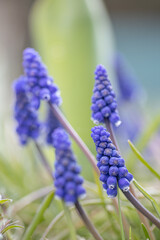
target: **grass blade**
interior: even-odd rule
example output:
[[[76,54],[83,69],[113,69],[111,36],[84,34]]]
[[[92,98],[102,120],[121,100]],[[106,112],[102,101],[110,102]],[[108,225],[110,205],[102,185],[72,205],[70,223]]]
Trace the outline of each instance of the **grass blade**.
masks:
[[[1,205],[8,202],[12,202],[12,199],[1,199],[0,201],[0,205]]]
[[[146,238],[146,240],[151,240],[148,232],[144,224],[142,223],[141,223],[144,234]]]
[[[137,189],[151,202],[156,212],[160,219],[160,208],[156,201],[155,200],[150,194],[146,192],[142,186],[140,186],[138,182],[134,179],[133,182]]]
[[[129,231],[129,240],[132,240],[132,230],[130,226]]]
[[[65,214],[67,220],[68,228],[69,226],[70,235],[70,239],[72,240],[76,240],[77,239],[76,234],[75,228],[73,223],[71,217],[70,209],[64,204],[66,203],[63,203],[63,206]]]
[[[121,239],[124,240],[125,240],[125,236],[124,232],[122,219],[121,210],[120,200],[120,196],[119,189],[117,189],[118,191],[118,200],[119,214],[120,223],[121,235]]]
[[[128,142],[133,152],[137,157],[150,171],[160,180],[160,175],[148,164],[141,154],[130,140],[128,140]]]
[[[7,232],[8,230],[16,228],[25,228],[23,226],[17,225],[10,225],[6,227],[0,232],[3,234]]]
[[[40,222],[46,209],[48,208],[54,196],[54,192],[53,191],[48,194],[48,195],[44,200],[40,206],[31,223],[25,233],[23,237],[23,240],[30,240],[32,235],[34,232],[34,231]]]

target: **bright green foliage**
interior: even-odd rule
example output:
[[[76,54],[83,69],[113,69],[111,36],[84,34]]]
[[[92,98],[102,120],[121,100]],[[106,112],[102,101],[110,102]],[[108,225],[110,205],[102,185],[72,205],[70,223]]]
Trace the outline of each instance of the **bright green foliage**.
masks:
[[[159,173],[155,171],[147,162],[140,153],[134,145],[129,139],[128,142],[132,150],[137,157],[150,171],[160,180],[160,174],[157,174]]]

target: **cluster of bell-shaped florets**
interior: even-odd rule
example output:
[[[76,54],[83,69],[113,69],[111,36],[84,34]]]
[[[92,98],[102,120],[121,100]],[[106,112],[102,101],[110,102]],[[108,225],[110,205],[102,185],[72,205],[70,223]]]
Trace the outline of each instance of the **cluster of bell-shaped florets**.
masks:
[[[52,145],[53,145],[53,136],[54,130],[60,127],[62,127],[59,121],[54,114],[51,108],[49,106],[48,108],[48,112],[46,122],[45,124],[46,128],[45,127],[46,131],[46,140],[47,144]]]
[[[95,85],[93,90],[92,103],[91,109],[92,111],[92,118],[94,122],[99,123],[104,123],[105,121],[105,119],[109,119],[110,122],[117,126],[119,126],[121,122],[120,119],[117,109],[117,103],[115,98],[115,94],[112,88],[110,81],[109,81],[106,69],[102,65],[98,65],[95,71]]]
[[[129,189],[130,183],[133,179],[133,178],[132,174],[128,172],[127,168],[125,166],[125,162],[116,149],[110,138],[110,133],[106,131],[106,129],[102,126],[96,126],[92,128],[92,132],[91,136],[96,146],[97,156],[97,161],[98,161],[97,165],[100,171],[100,179],[103,183],[103,188],[108,191],[107,192],[108,197],[112,198],[116,197],[117,193],[117,184],[122,191],[128,191]]]
[[[117,54],[114,59],[114,67],[117,79],[118,86],[120,91],[120,100],[129,101],[134,99],[135,100],[138,96],[141,91],[141,88],[138,84],[136,80],[136,78],[130,67],[121,54]]]
[[[48,101],[53,104],[59,105],[61,103],[61,99],[59,94],[59,90],[57,86],[55,84],[52,77],[49,76],[48,73],[46,66],[43,63],[39,54],[35,50],[31,48],[28,48],[24,50],[23,55],[23,64],[25,75],[27,76],[27,80],[28,86],[30,91],[34,97],[34,101],[36,102],[40,102],[40,100],[44,100]],[[40,106],[37,103],[38,107],[37,108]]]
[[[82,185],[83,181],[83,178],[79,175],[81,170],[77,163],[74,155],[71,148],[71,143],[67,133],[66,133],[64,129],[60,128],[58,128],[54,131],[53,136],[53,145],[55,149],[56,158],[55,165],[55,182],[54,182],[56,189],[56,193],[55,191],[56,196],[60,198],[65,201],[66,204],[71,204],[75,203],[78,199],[80,197],[84,196],[85,194],[85,190]]]
[[[14,89],[16,97],[16,100],[14,108],[14,116],[17,121],[18,125],[16,129],[16,131],[19,136],[20,141],[23,145],[27,144],[29,138],[36,139],[38,138],[40,131],[41,124],[40,123],[38,119],[37,113],[35,110],[35,106],[34,102],[31,101],[28,95],[28,91],[26,76],[22,76],[16,80],[14,84]]]

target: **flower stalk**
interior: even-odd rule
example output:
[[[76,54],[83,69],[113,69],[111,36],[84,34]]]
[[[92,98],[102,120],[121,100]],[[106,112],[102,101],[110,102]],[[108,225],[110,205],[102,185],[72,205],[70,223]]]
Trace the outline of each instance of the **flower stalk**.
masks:
[[[72,137],[75,141],[77,144],[81,149],[86,156],[87,158],[91,163],[93,167],[97,174],[99,174],[99,173],[98,169],[96,165],[96,161],[94,156],[83,141],[71,125],[62,113],[56,104],[51,104],[53,103],[49,102],[50,107],[53,113],[60,122],[62,125]]]
[[[96,240],[103,240],[103,239],[99,234],[92,223],[90,221],[84,210],[80,204],[79,201],[76,201],[75,206],[77,211],[85,224],[88,229]]]
[[[133,194],[129,191],[126,192],[122,191],[125,196],[137,210],[141,213],[153,223],[160,229],[160,221],[151,213],[135,198]],[[117,148],[119,151],[119,148],[115,137],[113,132],[111,124],[108,119],[105,119],[105,123],[106,127],[110,134],[110,137],[113,143]],[[143,221],[145,224],[146,226],[146,222],[144,218],[143,217]],[[141,219],[142,221],[142,218]],[[147,224],[148,226],[148,223]],[[150,232],[151,234],[151,231]]]
[[[54,179],[52,172],[52,170],[48,162],[48,161],[45,156],[41,148],[37,142],[35,140],[34,143],[40,157],[41,162],[50,176],[51,176],[52,179]]]

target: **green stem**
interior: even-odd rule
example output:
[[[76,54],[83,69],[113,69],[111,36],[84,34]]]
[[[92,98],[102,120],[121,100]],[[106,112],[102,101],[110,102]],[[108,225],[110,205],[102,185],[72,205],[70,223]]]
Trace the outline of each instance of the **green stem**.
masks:
[[[47,197],[44,200],[40,206],[31,223],[27,229],[23,237],[23,240],[30,240],[32,235],[34,232],[36,228],[40,222],[46,209],[48,208],[54,196],[54,192],[50,192],[52,193],[49,193]]]
[[[119,214],[120,226],[121,232],[121,236],[122,240],[125,240],[125,236],[124,232],[122,219],[121,210],[120,200],[120,196],[119,189],[118,190],[118,200]]]
[[[41,148],[37,142],[35,140],[34,144],[35,142],[35,145],[40,157],[40,159],[43,165],[51,177],[53,180],[54,178],[52,172],[52,170],[48,162],[48,161],[45,156]]]
[[[72,240],[76,240],[77,239],[76,235],[76,231],[74,225],[72,221],[70,210],[68,208],[63,201],[63,206],[65,214],[67,221],[67,223],[69,228],[70,234],[70,239]]]

